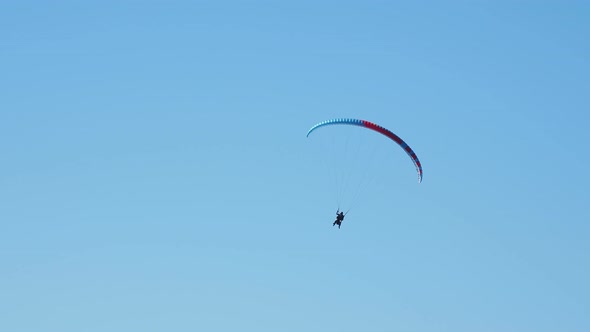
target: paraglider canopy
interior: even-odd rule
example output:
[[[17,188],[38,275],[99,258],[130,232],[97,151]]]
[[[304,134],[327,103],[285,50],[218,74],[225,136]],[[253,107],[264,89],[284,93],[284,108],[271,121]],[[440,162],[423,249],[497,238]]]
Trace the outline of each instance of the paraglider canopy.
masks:
[[[399,145],[410,157],[416,168],[418,175],[418,182],[421,183],[423,176],[422,166],[417,156],[407,143],[405,142],[398,136],[389,130],[381,126],[366,120],[345,118],[340,118],[338,119],[333,119],[321,122],[310,128],[307,134],[307,138],[315,130],[322,127],[332,125],[350,125],[362,127],[375,131],[389,138]]]

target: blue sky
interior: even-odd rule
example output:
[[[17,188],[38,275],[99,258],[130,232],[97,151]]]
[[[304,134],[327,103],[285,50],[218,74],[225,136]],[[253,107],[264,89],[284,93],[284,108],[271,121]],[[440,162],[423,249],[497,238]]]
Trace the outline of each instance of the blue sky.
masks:
[[[4,1],[0,6],[0,270],[0,330],[7,331],[471,331],[590,331],[589,195],[588,118],[590,5],[582,1],[476,1],[130,1]],[[368,162],[374,176],[340,230],[331,226],[336,207],[328,160],[335,152],[320,142],[327,136],[304,137],[311,125],[335,117],[362,118],[379,123],[401,136],[416,151],[424,166],[424,182],[418,186],[412,163],[398,147],[377,155],[384,163]],[[332,163],[333,170],[362,174],[365,165],[357,159],[355,163]],[[370,136],[381,152],[389,142]]]

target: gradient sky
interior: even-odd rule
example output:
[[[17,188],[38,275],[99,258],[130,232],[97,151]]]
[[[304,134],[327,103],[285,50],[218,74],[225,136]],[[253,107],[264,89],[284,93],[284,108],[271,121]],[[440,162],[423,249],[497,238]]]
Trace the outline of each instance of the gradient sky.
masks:
[[[13,332],[148,331],[397,331],[502,332],[590,331],[590,289],[589,134],[590,6],[586,1],[119,1],[6,1],[0,7],[0,330]],[[340,231],[332,226],[336,204],[324,157],[334,151],[322,150],[321,135],[304,137],[311,125],[335,117],[362,118],[379,123],[401,136],[416,151],[424,166],[424,183],[417,184],[414,167],[400,148],[386,150],[384,163],[370,163],[374,180],[363,190],[362,204],[348,215]],[[335,164],[360,173],[364,164]]]

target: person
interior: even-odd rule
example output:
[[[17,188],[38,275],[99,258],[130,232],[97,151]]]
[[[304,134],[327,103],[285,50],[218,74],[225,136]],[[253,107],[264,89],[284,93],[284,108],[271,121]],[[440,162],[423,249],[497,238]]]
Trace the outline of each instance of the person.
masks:
[[[345,216],[343,212],[341,212],[338,210],[336,214],[337,215],[336,219],[333,224],[333,226],[338,225],[339,230],[340,229],[342,221],[343,221],[344,217]]]

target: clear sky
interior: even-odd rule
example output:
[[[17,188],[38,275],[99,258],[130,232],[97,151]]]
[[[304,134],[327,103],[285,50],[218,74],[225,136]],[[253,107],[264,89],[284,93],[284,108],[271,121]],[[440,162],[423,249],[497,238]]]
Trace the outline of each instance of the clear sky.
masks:
[[[5,1],[0,6],[0,330],[13,332],[148,331],[397,331],[502,332],[590,331],[590,247],[589,177],[590,5],[587,1],[100,1]],[[332,226],[336,204],[324,157],[334,152],[320,144],[322,135],[305,137],[312,124],[335,117],[363,118],[385,126],[407,141],[423,162],[425,180],[418,185],[413,164],[401,149],[388,143],[376,149],[386,163],[369,162],[374,180],[365,186],[359,207],[351,211],[340,230]],[[347,163],[333,164],[361,173],[363,162]]]

